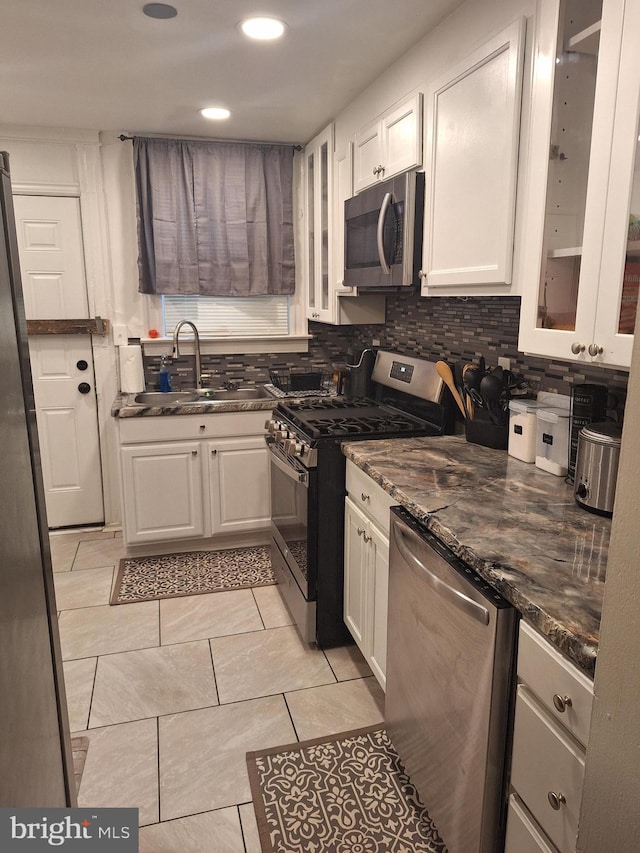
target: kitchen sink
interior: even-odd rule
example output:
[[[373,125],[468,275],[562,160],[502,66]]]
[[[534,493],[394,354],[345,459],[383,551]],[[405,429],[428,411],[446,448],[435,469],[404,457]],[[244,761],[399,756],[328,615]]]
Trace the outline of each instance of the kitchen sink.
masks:
[[[243,387],[236,389],[209,389],[199,392],[199,399],[210,401],[247,401],[258,400],[272,397],[268,390],[261,386],[254,386],[250,387]]]
[[[174,405],[184,403],[199,401],[199,392],[194,390],[192,391],[151,392],[144,392],[136,394],[134,399],[135,403],[143,405]]]

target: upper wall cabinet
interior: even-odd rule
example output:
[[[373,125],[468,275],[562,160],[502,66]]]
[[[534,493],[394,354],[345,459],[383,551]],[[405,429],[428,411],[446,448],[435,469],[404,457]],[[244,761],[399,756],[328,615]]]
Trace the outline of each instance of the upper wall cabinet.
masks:
[[[357,133],[354,139],[354,192],[357,193],[369,186],[420,165],[422,161],[422,93],[417,93],[403,101]]]
[[[634,330],[640,268],[640,163],[637,156],[640,83],[640,67],[637,56],[637,34],[640,30],[639,4],[612,0],[540,0],[535,52],[532,106],[530,170],[527,179],[527,220],[525,229],[524,270],[519,346],[522,351],[569,360],[629,367]]]
[[[443,295],[445,288],[455,288],[448,293],[475,295],[490,286],[511,284],[523,61],[526,21],[521,18],[430,86],[426,95],[425,136],[426,147],[425,168],[427,183],[423,248],[422,295]],[[509,293],[509,287],[502,287],[502,293]]]
[[[370,323],[383,323],[385,319],[385,298],[381,295],[358,295],[356,289],[343,287],[344,267],[344,202],[352,193],[352,157],[351,144],[339,157],[334,150],[334,126],[330,125],[305,146],[304,159],[305,282],[306,286],[306,315],[309,320],[339,325]]]

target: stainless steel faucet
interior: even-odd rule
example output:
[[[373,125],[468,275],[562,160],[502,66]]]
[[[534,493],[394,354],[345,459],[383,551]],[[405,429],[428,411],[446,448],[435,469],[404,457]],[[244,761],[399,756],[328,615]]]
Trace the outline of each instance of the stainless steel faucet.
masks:
[[[173,335],[173,357],[180,357],[179,346],[179,333],[183,326],[187,325],[193,330],[194,338],[195,370],[195,386],[198,391],[202,388],[202,379],[201,360],[199,334],[197,328],[194,323],[188,320],[181,320],[175,327]]]

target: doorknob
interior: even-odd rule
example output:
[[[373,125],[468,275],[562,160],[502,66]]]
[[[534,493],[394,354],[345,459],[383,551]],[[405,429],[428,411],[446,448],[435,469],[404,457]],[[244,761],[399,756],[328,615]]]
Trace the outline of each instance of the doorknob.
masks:
[[[91,391],[91,387],[88,383],[84,382],[83,382],[78,385],[78,391],[82,394],[87,394]]]
[[[83,371],[87,370],[88,366],[88,364],[86,360],[82,359],[77,362],[76,366],[78,370]]]

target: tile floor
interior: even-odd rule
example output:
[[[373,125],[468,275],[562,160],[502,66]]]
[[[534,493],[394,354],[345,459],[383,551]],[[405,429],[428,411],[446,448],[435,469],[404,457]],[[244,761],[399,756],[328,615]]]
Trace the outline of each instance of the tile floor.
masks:
[[[91,739],[78,798],[80,806],[134,806],[140,808],[140,853],[204,853],[260,853],[245,762],[245,752],[321,736],[383,721],[384,695],[355,645],[322,651],[301,642],[275,586],[115,606],[108,604],[116,566],[123,553],[120,535],[105,531],[51,534],[51,547],[71,733],[84,734]]]

